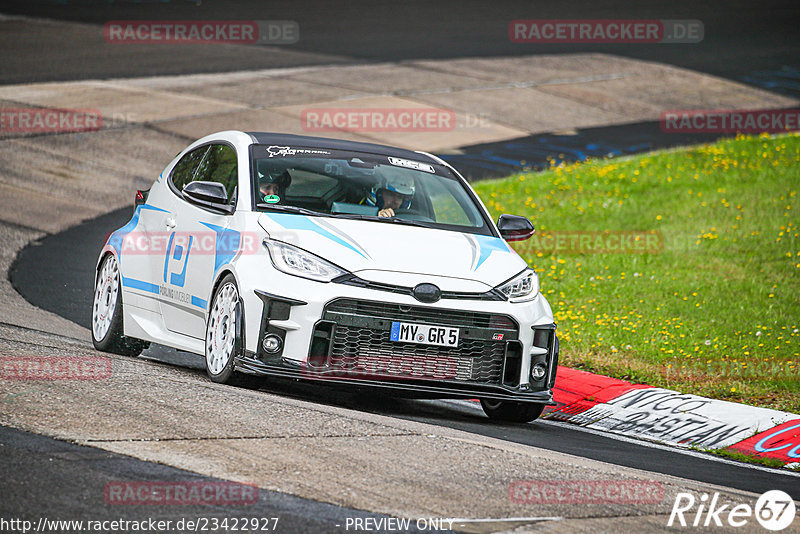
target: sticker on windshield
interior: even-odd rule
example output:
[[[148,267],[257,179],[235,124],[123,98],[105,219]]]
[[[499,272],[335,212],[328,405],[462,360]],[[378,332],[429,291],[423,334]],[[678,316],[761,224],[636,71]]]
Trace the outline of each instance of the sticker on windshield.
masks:
[[[277,156],[291,156],[299,154],[319,154],[330,155],[330,151],[321,150],[317,150],[294,148],[287,146],[282,146],[272,145],[266,148],[270,158]]]
[[[277,195],[264,195],[263,199],[265,203],[273,204],[277,203],[280,201],[280,197]]]
[[[435,173],[434,169],[431,165],[415,161],[392,157],[388,157],[389,162],[394,165],[398,166],[431,173]]]

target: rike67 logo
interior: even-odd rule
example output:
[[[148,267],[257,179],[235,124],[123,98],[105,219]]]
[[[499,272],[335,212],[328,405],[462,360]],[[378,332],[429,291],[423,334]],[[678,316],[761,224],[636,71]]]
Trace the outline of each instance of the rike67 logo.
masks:
[[[781,531],[792,525],[796,515],[796,507],[792,498],[785,492],[778,490],[770,490],[760,496],[753,507],[749,504],[743,503],[720,503],[720,493],[714,493],[712,497],[705,493],[697,499],[693,494],[682,492],[677,494],[667,525],[669,527],[743,527],[747,525],[751,525],[754,518],[761,527],[770,531]]]

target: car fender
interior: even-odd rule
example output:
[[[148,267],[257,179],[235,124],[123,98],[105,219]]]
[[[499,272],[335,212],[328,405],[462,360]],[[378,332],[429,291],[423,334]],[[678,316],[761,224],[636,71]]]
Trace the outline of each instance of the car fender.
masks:
[[[116,260],[119,267],[120,273],[122,270],[120,259],[116,252],[116,250],[107,243],[103,247],[97,259],[95,267],[95,275],[94,280],[95,284],[96,284],[100,269],[103,261],[109,254],[115,257]]]

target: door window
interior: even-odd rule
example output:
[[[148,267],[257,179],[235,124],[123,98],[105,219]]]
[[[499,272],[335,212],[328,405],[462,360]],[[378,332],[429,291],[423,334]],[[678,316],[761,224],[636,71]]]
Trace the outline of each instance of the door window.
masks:
[[[174,187],[178,192],[182,191],[183,187],[194,179],[198,167],[202,161],[209,147],[203,146],[192,151],[183,156],[173,169],[170,178]]]
[[[210,146],[204,158],[198,167],[194,177],[194,181],[205,181],[221,183],[227,191],[229,204],[235,202],[235,194],[238,183],[238,169],[236,153],[232,147],[224,144],[216,144]]]

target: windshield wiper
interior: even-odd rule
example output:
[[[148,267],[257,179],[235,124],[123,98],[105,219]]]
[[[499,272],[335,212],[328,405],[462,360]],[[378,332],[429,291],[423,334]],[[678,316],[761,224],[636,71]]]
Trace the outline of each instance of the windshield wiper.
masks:
[[[256,208],[270,210],[281,211],[306,215],[318,215],[327,216],[328,214],[311,210],[304,208],[288,205],[273,204],[260,202],[256,204]]]
[[[409,225],[427,228],[434,228],[436,227],[428,223],[406,219],[393,217],[387,218],[379,218],[379,220],[385,220],[383,221],[399,224]]]
[[[280,211],[315,216],[363,220],[401,224],[426,228],[435,228],[435,226],[421,222],[401,218],[391,217],[381,217],[369,215],[350,214],[342,213],[327,213],[319,212],[299,207],[288,205],[261,203],[256,203],[257,208],[269,210]]]
[[[379,217],[376,215],[363,215],[355,214],[338,213],[328,215],[332,217],[350,219],[383,222],[399,224],[409,225],[427,228],[436,228],[432,225],[418,221],[393,217]]]

